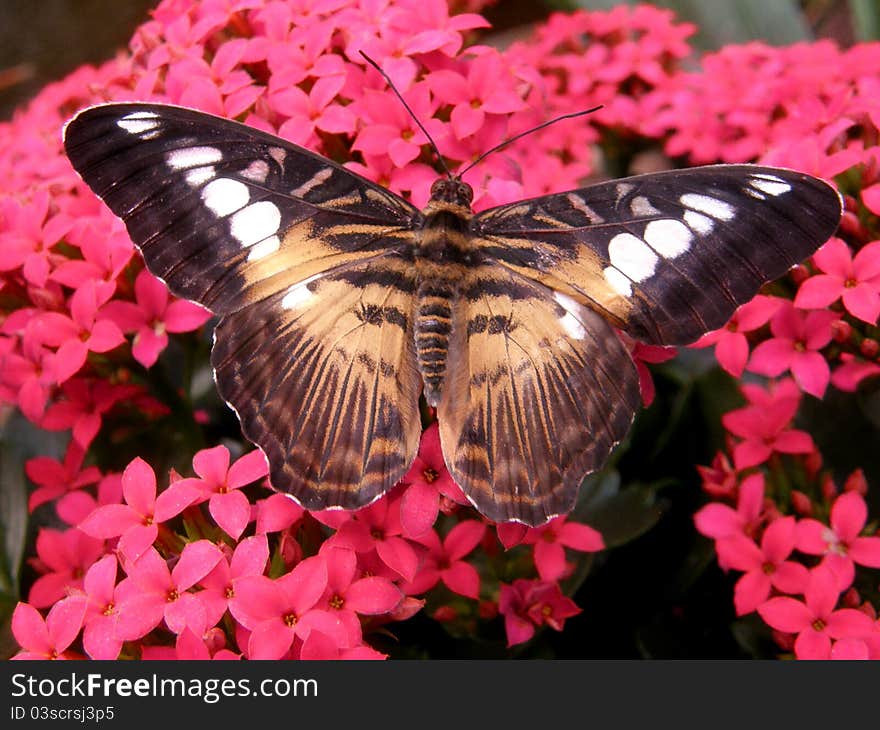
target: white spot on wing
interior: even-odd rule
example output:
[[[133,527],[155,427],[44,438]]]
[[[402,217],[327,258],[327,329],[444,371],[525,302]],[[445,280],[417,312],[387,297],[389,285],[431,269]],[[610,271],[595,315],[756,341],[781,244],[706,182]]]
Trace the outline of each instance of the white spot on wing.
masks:
[[[723,200],[706,195],[689,193],[681,196],[680,201],[683,205],[691,209],[708,215],[720,220],[729,220],[733,218],[735,214],[735,208]]]
[[[184,175],[186,182],[192,187],[198,187],[212,179],[216,173],[213,164],[201,167],[193,168],[187,171]]]
[[[277,235],[274,235],[254,245],[250,250],[247,259],[249,262],[265,258],[278,250],[280,246],[280,240]]]
[[[638,217],[647,217],[661,215],[661,211],[657,210],[645,196],[635,196],[630,203],[630,207],[633,214]]]
[[[201,192],[202,199],[206,206],[219,216],[226,216],[242,209],[246,206],[250,198],[249,188],[243,183],[229,178],[220,177],[207,184]]]
[[[605,268],[603,273],[608,284],[620,295],[626,297],[632,297],[632,292],[631,283],[629,279],[617,269],[611,266]]]
[[[240,175],[245,178],[257,182],[265,182],[269,172],[269,164],[264,160],[258,159],[251,162],[245,170],[241,171]]]
[[[276,161],[279,166],[283,166],[283,163],[286,157],[287,153],[283,148],[277,147],[270,147],[269,150],[269,154],[272,159]]]
[[[709,217],[695,211],[689,210],[684,215],[684,220],[687,225],[696,232],[704,235],[710,233],[714,226],[714,221]]]
[[[331,176],[333,171],[330,167],[325,167],[320,170],[311,178],[296,188],[291,191],[291,195],[298,197],[302,197],[314,188],[322,184]]]
[[[281,213],[277,206],[269,201],[261,201],[246,206],[231,216],[231,232],[244,248],[253,245],[277,233],[281,220]]]
[[[791,185],[787,182],[774,176],[763,176],[754,176],[749,182],[750,186],[760,191],[773,196],[777,196],[791,191]]]
[[[689,250],[693,235],[686,225],[675,219],[662,219],[649,222],[645,229],[644,238],[651,248],[665,258],[674,258]]]
[[[141,135],[146,132],[150,132],[159,128],[160,124],[152,118],[131,118],[130,115],[117,121],[117,126],[129,133],[133,135]]]
[[[586,331],[580,320],[575,316],[574,312],[577,311],[577,304],[568,296],[559,292],[554,292],[554,297],[561,307],[565,310],[565,314],[560,318],[560,323],[570,337],[580,340],[586,336]]]
[[[642,281],[653,275],[659,258],[643,240],[630,233],[622,233],[613,237],[609,243],[608,247],[611,264],[632,280],[638,282]]]
[[[290,287],[281,301],[282,308],[287,309],[294,309],[304,304],[315,295],[308,288],[308,284],[321,276],[318,274],[310,277],[297,284]]]
[[[221,150],[214,147],[206,146],[199,146],[173,150],[166,155],[166,161],[168,165],[174,169],[187,169],[195,167],[200,167],[217,163],[221,161],[223,156]]]

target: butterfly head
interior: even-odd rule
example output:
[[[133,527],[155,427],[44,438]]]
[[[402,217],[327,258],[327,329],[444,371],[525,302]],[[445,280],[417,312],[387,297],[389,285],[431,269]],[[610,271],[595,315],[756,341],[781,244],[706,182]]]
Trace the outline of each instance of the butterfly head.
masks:
[[[431,202],[438,202],[451,203],[469,210],[473,197],[473,190],[471,186],[457,178],[453,177],[441,178],[434,182],[431,189]]]

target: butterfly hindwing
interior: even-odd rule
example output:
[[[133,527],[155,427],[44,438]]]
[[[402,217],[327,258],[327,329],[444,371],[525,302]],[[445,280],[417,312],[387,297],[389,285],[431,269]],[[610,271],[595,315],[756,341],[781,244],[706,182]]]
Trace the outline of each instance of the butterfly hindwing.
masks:
[[[396,483],[405,473],[415,457],[421,431],[418,403],[421,381],[415,362],[412,328],[412,262],[391,253],[380,260],[355,264],[225,316],[217,328],[212,358],[219,393],[237,410],[245,435],[263,448],[269,460],[273,487],[293,495],[300,504],[313,510],[332,506],[353,509],[369,503]]]
[[[639,400],[638,379],[632,359],[609,323],[600,315],[570,299],[495,263],[471,268],[460,288],[462,294],[454,309],[447,373],[438,410],[442,448],[451,474],[482,514],[498,522],[514,520],[534,526],[571,509],[584,474],[601,467],[614,445],[625,437]]]
[[[253,128],[228,120],[179,107],[153,104],[107,104],[82,111],[65,128],[66,153],[84,180],[125,223],[149,268],[179,296],[194,300],[219,314],[235,310],[324,271],[405,247],[417,210],[401,198],[318,155]]]
[[[762,286],[812,254],[834,232],[841,215],[841,200],[836,190],[821,180],[793,171],[749,165],[718,165],[642,175],[497,207],[477,215],[472,225],[482,251],[503,265],[565,293],[596,310],[637,339],[652,344],[675,345],[691,343],[706,332],[724,325],[737,307],[750,299]]]

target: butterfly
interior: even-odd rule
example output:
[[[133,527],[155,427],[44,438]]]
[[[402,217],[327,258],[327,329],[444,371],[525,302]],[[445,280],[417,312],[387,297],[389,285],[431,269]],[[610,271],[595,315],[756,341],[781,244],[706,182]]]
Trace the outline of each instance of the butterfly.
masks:
[[[830,184],[797,171],[750,165],[716,165],[640,175],[472,212],[472,188],[452,173],[436,180],[424,209],[316,153],[237,122],[175,106],[140,103],[112,103],[85,109],[66,125],[64,143],[68,157],[87,185],[123,220],[146,265],[177,296],[196,301],[219,316],[211,359],[218,391],[238,416],[244,435],[264,451],[270,466],[270,484],[308,509],[359,508],[379,498],[405,475],[416,455],[421,433],[420,394],[437,410],[442,451],[452,477],[479,512],[495,522],[516,521],[535,527],[571,509],[584,476],[600,468],[628,431],[639,404],[639,376],[618,330],[651,345],[685,345],[723,324],[764,285],[808,257],[834,232],[842,214],[841,196]]]

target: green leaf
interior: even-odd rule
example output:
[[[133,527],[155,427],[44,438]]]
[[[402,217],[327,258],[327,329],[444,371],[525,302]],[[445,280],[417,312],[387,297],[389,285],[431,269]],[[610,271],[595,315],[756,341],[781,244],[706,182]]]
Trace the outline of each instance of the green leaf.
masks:
[[[18,599],[20,570],[26,546],[29,522],[28,505],[28,487],[24,469],[25,462],[34,456],[43,455],[60,459],[64,452],[66,438],[59,434],[48,433],[37,428],[16,411],[9,418],[0,429],[0,551],[0,597],[14,601]]]
[[[691,39],[692,46],[704,50],[714,50],[728,44],[743,43],[754,40],[761,40],[773,45],[785,45],[812,38],[812,34],[796,0],[738,0],[734,3],[727,0],[654,0],[653,5],[668,8],[674,11],[678,20],[697,24],[698,31]],[[609,9],[621,4],[620,0],[570,0],[571,5],[586,9]],[[865,0],[864,4],[876,6],[876,0]],[[638,0],[629,0],[628,5],[638,4]]]
[[[662,483],[647,485],[634,483],[616,493],[592,502],[589,507],[579,512],[579,517],[602,534],[607,548],[612,548],[632,541],[652,528],[659,520],[663,513],[662,507],[656,501],[656,490],[668,484]]]

